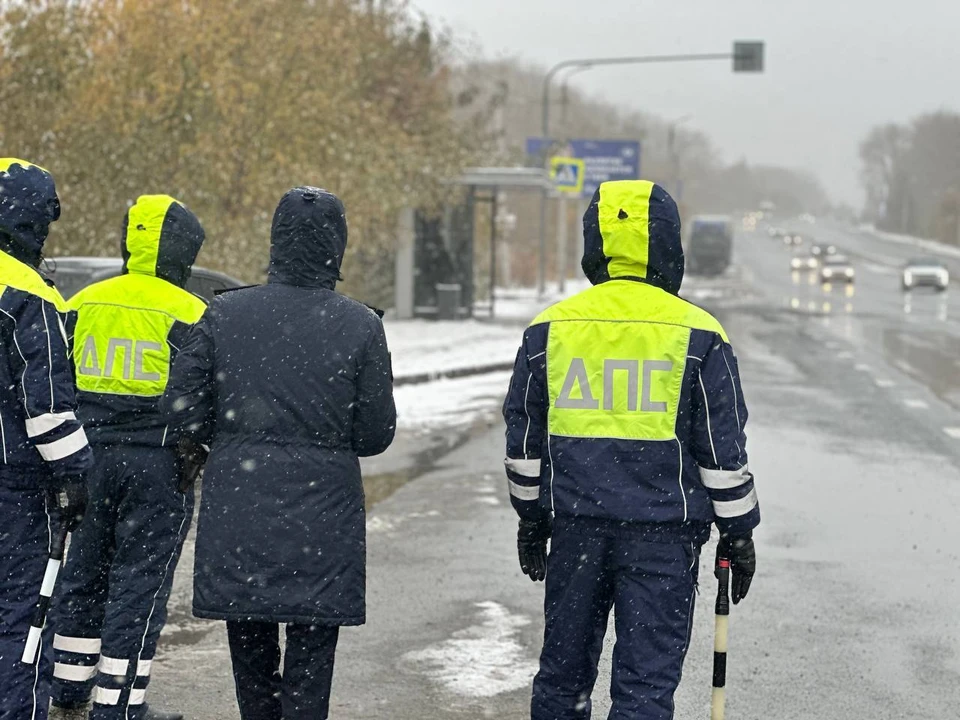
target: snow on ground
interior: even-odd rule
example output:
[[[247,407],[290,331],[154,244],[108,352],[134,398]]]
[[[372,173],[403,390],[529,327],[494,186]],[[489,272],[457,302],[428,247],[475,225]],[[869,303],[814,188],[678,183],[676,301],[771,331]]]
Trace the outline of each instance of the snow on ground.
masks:
[[[506,392],[511,372],[502,371],[455,379],[447,379],[430,382],[396,387],[394,393],[398,411],[398,426],[402,429],[425,430],[469,426],[478,421],[495,415]]]
[[[481,367],[501,362],[509,362],[513,360],[522,338],[522,326],[502,325],[476,320],[449,321],[411,320],[385,322],[388,345],[392,355],[394,375],[400,379],[424,373],[441,372],[470,367]]]
[[[560,294],[555,286],[549,287],[545,296],[539,299],[534,288],[498,289],[495,319],[482,318],[457,321],[407,320],[386,319],[384,325],[393,360],[394,376],[399,379],[430,373],[440,373],[467,368],[479,368],[512,363],[521,340],[523,328],[542,310],[567,295],[573,294],[587,287],[587,280],[568,282],[565,294]]]
[[[491,601],[475,603],[479,623],[454,633],[452,637],[428,648],[407,653],[405,660],[425,669],[432,679],[457,695],[473,698],[487,698],[525,688],[538,667],[536,661],[519,642],[519,630],[531,623],[527,617],[511,613],[499,603]]]

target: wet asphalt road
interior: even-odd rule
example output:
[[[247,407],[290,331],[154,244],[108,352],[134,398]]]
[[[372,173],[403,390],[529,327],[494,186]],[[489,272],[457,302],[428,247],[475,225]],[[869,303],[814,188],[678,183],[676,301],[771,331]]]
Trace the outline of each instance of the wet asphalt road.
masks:
[[[960,716],[960,421],[956,346],[960,348],[960,291],[945,300],[916,293],[907,314],[894,267],[902,251],[839,231],[817,228],[845,251],[881,253],[887,262],[856,260],[858,276],[853,296],[791,277],[788,252],[759,232],[738,238],[739,270],[722,279],[691,284],[693,295],[721,317],[738,350],[751,417],[747,430],[764,518],[757,535],[760,569],[749,598],[732,615],[728,677],[728,718],[952,718]],[[495,422],[374,507],[369,518],[369,625],[342,633],[331,717],[412,720],[527,717],[528,690],[540,644],[542,589],[519,574],[515,558],[515,522],[501,474],[502,432]],[[189,547],[179,572],[168,634],[153,671],[152,702],[199,718],[237,718],[222,625],[189,619]],[[677,718],[708,718],[713,590],[707,548],[703,559],[695,635],[677,702]],[[416,467],[422,438],[405,438],[381,469]],[[595,717],[606,717],[609,646],[595,696]]]

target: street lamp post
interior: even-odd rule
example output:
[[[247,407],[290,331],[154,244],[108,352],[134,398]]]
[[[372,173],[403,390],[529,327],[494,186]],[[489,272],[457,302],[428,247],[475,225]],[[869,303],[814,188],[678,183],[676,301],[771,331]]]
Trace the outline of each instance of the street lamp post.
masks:
[[[733,72],[763,72],[764,47],[762,42],[739,42],[734,43],[733,52],[692,54],[573,59],[562,61],[550,68],[544,78],[542,93],[542,126],[543,148],[542,164],[545,165],[550,149],[550,94],[551,82],[557,73],[567,68],[579,68],[590,69],[601,66],[666,63],[697,62],[725,60],[733,60]],[[541,196],[540,215],[538,293],[541,297],[545,294],[546,278],[546,231],[547,195],[545,191]]]

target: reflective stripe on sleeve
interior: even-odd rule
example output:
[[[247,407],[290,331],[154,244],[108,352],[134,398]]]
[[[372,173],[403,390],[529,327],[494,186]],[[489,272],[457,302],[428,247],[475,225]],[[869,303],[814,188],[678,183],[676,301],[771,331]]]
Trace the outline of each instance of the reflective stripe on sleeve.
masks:
[[[99,655],[101,648],[101,640],[98,638],[81,638],[59,635],[58,633],[54,638],[53,646],[55,650],[78,654],[91,655]]]
[[[75,412],[69,411],[58,413],[48,413],[32,418],[28,418],[25,422],[28,437],[32,438],[42,435],[55,429],[67,421],[76,421]]]
[[[99,668],[100,672],[107,675],[116,676],[126,676],[129,668],[129,660],[113,658],[103,655],[100,659]]]
[[[61,439],[45,444],[40,444],[36,446],[44,460],[50,462],[59,460],[67,457],[85,448],[88,444],[84,429],[81,427],[74,432]]]
[[[152,666],[152,660],[142,660],[138,662],[136,675],[139,677],[149,677],[151,672]]]
[[[509,479],[509,491],[511,495],[519,500],[528,501],[539,500],[540,486],[528,486],[520,485]]]
[[[67,681],[76,682],[85,682],[94,678],[97,674],[97,665],[92,665],[88,666],[82,665],[74,665],[56,662],[54,668],[54,678]]]
[[[134,706],[138,705],[142,705],[145,703],[145,699],[146,689],[131,689],[129,697],[129,705]]]
[[[508,470],[520,476],[532,478],[539,478],[541,473],[541,459],[523,459],[505,458],[505,465]]]
[[[108,689],[100,686],[95,686],[92,699],[94,704],[109,705],[113,706],[118,705],[120,699],[121,691],[120,689]]]
[[[715,515],[720,518],[730,518],[739,517],[748,513],[754,509],[758,504],[757,494],[755,489],[751,489],[749,493],[743,498],[730,501],[714,501],[713,504]]]
[[[714,490],[732,489],[740,486],[752,479],[748,465],[744,465],[743,467],[737,470],[713,470],[700,467],[699,470],[702,483],[706,488]]]

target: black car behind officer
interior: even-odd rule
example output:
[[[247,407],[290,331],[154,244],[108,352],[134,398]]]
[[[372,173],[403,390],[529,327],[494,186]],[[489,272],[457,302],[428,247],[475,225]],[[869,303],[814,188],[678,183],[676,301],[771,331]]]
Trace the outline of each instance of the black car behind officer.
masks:
[[[169,378],[170,364],[207,305],[184,288],[205,236],[199,221],[186,206],[167,195],[142,195],[126,214],[121,242],[123,274],[88,286],[69,300],[77,318],[74,354],[81,414],[95,449],[96,465],[88,477],[90,509],[76,533],[51,618],[56,631],[53,699],[56,717],[86,717],[84,707],[92,699],[92,720],[177,719],[180,715],[161,713],[145,705],[145,694],[180,552],[192,517],[194,495],[176,493],[177,434],[169,431],[157,405]]]
[[[678,297],[684,266],[677,206],[663,188],[648,181],[603,182],[585,213],[583,271],[595,286],[544,311],[525,332],[504,409],[507,426],[507,470],[512,503],[521,517],[518,539],[521,567],[534,580],[546,579],[546,629],[539,671],[534,682],[531,718],[537,720],[587,718],[609,614],[613,608],[616,627],[610,719],[666,720],[673,717],[673,698],[690,638],[700,550],[715,522],[721,533],[720,545],[732,562],[734,603],[746,596],[755,564],[751,532],[760,519],[753,479],[748,467],[744,429],[747,418],[736,358],[721,325],[706,312]],[[552,531],[549,558],[545,550]]]
[[[0,157],[0,389],[0,577],[3,581],[0,591],[0,718],[46,720],[50,691],[51,650],[47,637],[41,644],[40,659],[36,667],[21,662],[52,539],[62,521],[75,527],[85,507],[85,473],[94,460],[84,429],[77,418],[73,371],[69,352],[67,307],[57,290],[47,284],[37,271],[50,224],[60,217],[60,205],[52,176],[46,170],[22,160]]]
[[[280,202],[273,220],[268,285],[229,292],[216,298],[178,356],[164,401],[174,425],[212,448],[205,470],[196,549],[194,612],[198,617],[226,620],[240,712],[243,720],[327,717],[338,628],[365,622],[365,527],[364,494],[358,457],[382,453],[393,440],[396,419],[389,357],[381,321],[372,310],[334,291],[348,238],[343,205],[331,192],[304,186],[287,193]],[[280,676],[279,623],[286,623],[286,654]]]

